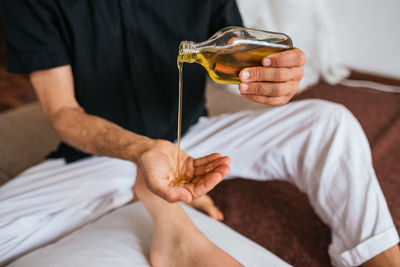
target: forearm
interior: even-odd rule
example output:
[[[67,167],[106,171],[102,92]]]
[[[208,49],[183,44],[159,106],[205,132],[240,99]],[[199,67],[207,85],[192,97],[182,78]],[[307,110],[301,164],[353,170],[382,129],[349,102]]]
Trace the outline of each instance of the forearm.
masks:
[[[181,154],[181,165],[177,166],[177,148],[173,143],[163,140],[155,140],[134,133],[124,129],[116,124],[96,116],[85,113],[75,97],[74,81],[71,66],[66,65],[46,70],[35,71],[30,74],[30,79],[39,99],[45,117],[62,141],[80,150],[90,154],[108,156],[131,161],[137,164],[143,173],[147,185],[152,192],[171,202],[182,200],[189,202],[194,198],[201,196],[209,191],[226,176],[229,171],[229,159],[218,154],[214,154],[198,159],[198,162],[183,152]],[[188,188],[171,185],[170,180],[175,174],[178,167],[185,171],[185,177],[191,177],[197,182],[184,185]],[[204,166],[216,166],[212,171]]]
[[[55,131],[62,141],[86,153],[97,155],[108,156],[137,162],[137,158],[155,141],[142,135],[136,134],[102,118],[85,113],[81,108],[63,108],[49,118],[50,123]]]
[[[108,156],[137,162],[137,158],[149,147],[153,140],[126,130],[115,124],[99,117],[87,114],[81,107],[75,98],[74,89],[74,81],[71,66],[67,65],[50,69],[32,72],[29,76],[41,104],[44,115],[62,141],[80,150],[90,154]]]

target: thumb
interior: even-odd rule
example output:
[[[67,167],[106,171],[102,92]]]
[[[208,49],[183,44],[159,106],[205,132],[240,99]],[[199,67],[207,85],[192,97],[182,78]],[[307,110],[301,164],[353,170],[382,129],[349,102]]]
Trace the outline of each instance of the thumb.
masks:
[[[172,188],[171,189],[169,197],[171,197],[172,200],[173,198],[173,202],[180,201],[184,202],[185,203],[189,203],[193,200],[193,196],[192,195],[186,188],[178,186],[175,186]]]

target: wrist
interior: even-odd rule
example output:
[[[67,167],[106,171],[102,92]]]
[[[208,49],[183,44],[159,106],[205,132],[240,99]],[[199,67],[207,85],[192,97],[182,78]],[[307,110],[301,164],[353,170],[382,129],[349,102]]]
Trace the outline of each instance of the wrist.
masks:
[[[150,138],[145,136],[137,135],[131,144],[127,146],[126,155],[127,155],[126,159],[133,162],[137,164],[139,161],[140,156],[147,151],[155,144],[156,140]]]

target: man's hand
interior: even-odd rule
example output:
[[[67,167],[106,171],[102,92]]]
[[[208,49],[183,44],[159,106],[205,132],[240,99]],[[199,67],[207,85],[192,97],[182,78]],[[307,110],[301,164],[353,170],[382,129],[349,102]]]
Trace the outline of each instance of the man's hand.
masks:
[[[182,201],[188,203],[197,198],[204,195],[216,186],[230,172],[230,159],[219,154],[212,154],[201,158],[195,159],[181,151],[181,175],[190,178],[190,183],[180,186],[175,185],[171,183],[175,178],[177,163],[177,146],[168,141],[162,140],[155,140],[153,144],[143,153],[138,157],[138,167],[140,167],[145,177],[145,182],[150,190],[164,199],[170,202]]]
[[[300,49],[297,48],[289,50],[271,55],[266,57],[262,60],[262,67],[258,67],[246,68],[242,70],[239,75],[242,83],[239,85],[239,89],[242,95],[253,101],[269,105],[280,105],[285,104],[295,95],[299,88],[300,81],[303,76],[303,68],[306,58],[304,53]]]

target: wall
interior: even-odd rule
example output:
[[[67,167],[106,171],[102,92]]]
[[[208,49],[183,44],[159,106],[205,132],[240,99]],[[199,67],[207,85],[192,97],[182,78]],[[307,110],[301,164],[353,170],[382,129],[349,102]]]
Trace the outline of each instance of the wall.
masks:
[[[335,50],[335,52],[340,62],[354,69],[374,74],[378,74],[400,80],[400,0],[331,0],[326,2],[328,8],[334,25],[334,30],[337,44]]]

